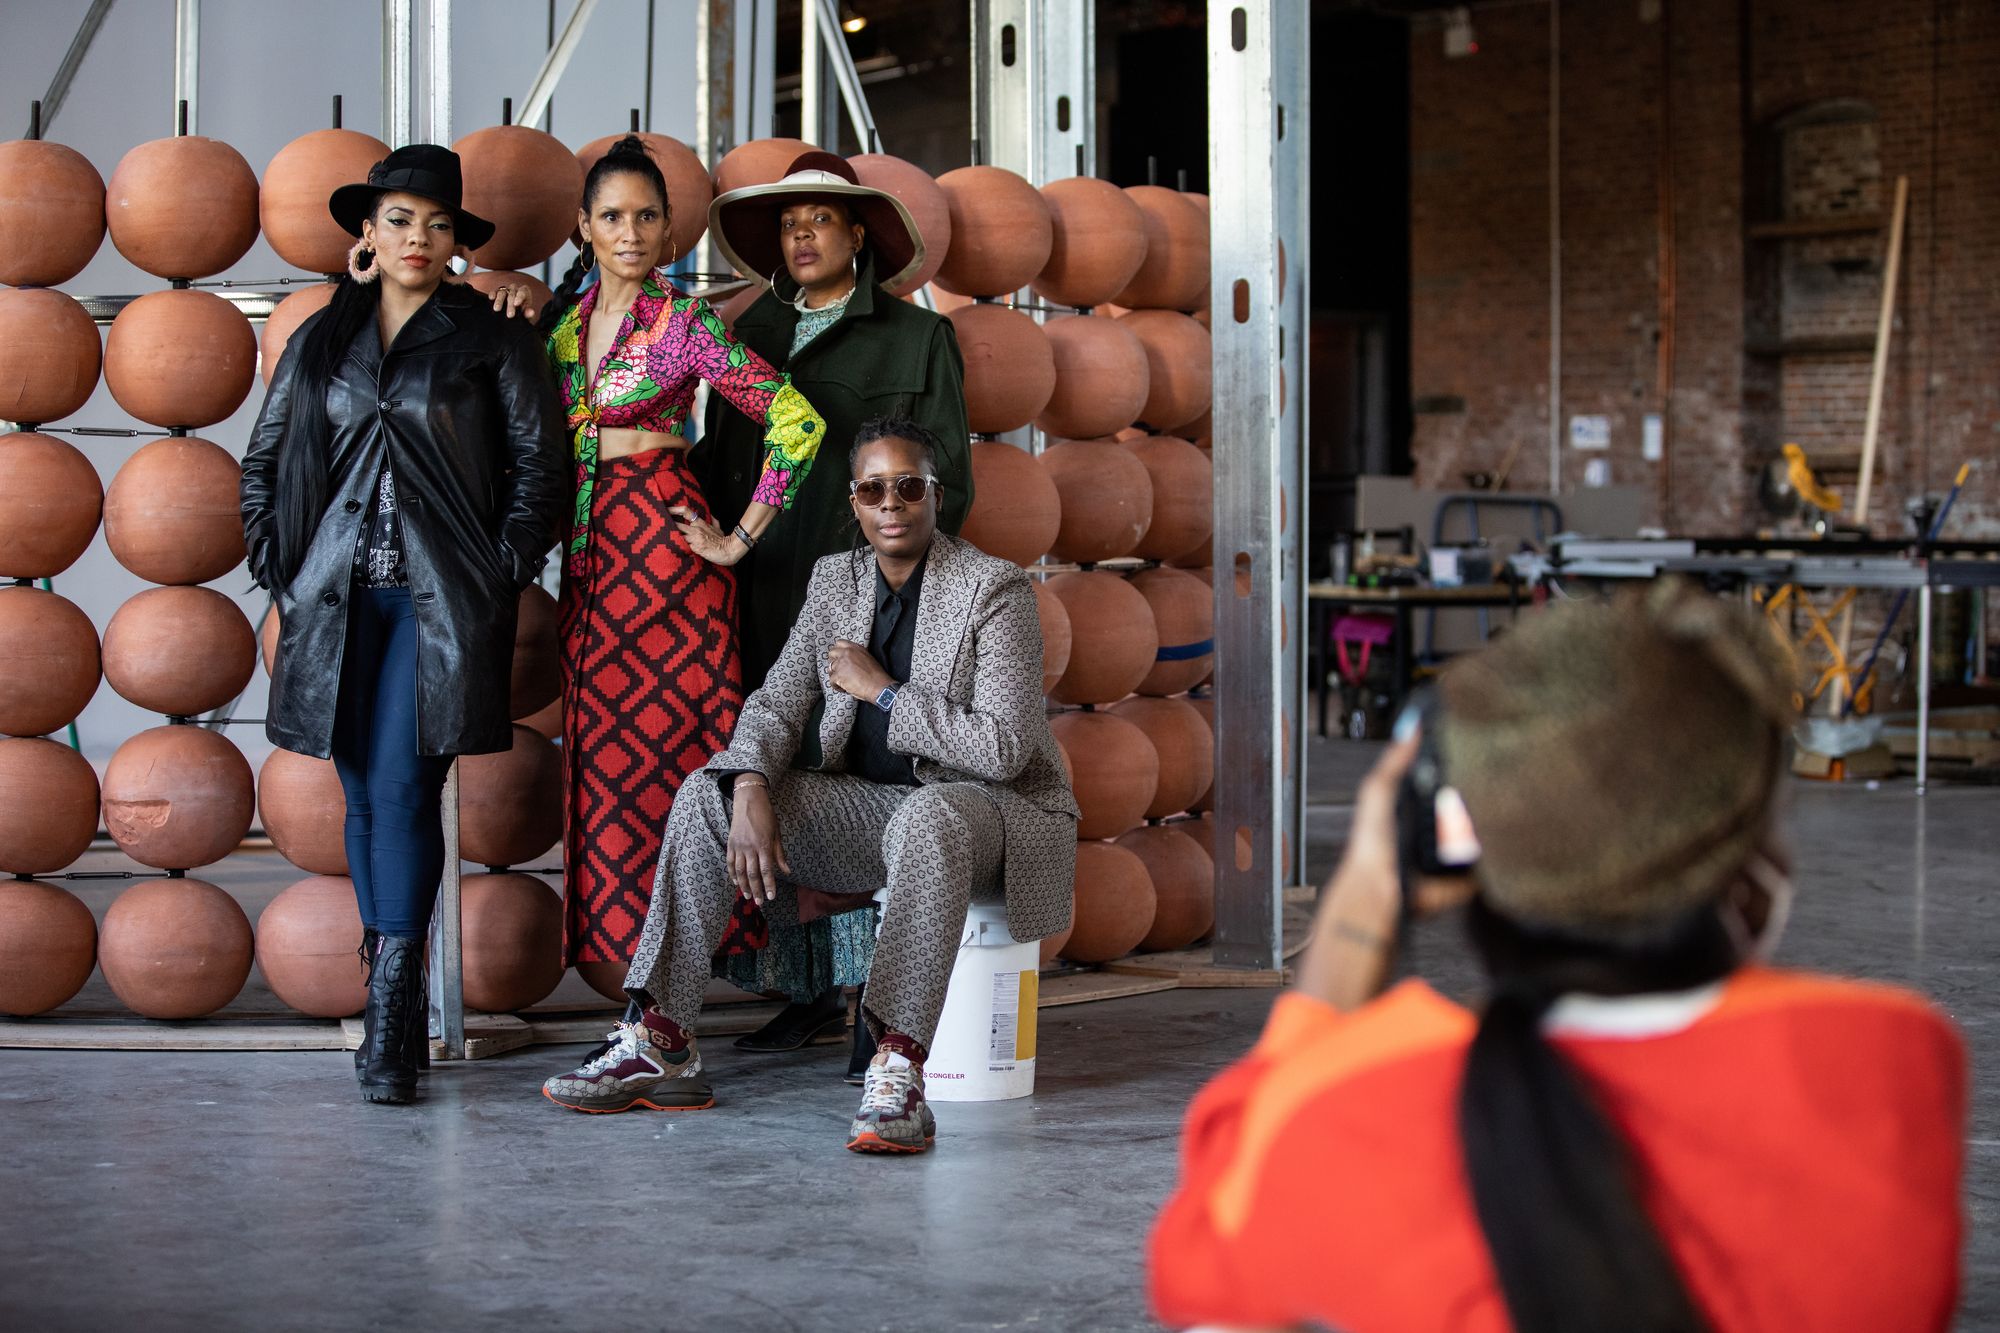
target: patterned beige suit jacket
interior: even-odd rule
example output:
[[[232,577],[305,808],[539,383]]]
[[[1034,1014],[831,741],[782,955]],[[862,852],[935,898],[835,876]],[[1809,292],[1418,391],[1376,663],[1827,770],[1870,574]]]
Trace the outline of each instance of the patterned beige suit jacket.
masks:
[[[1061,755],[1048,725],[1043,695],[1040,621],[1030,581],[1021,569],[940,532],[927,555],[908,682],[899,688],[890,723],[889,748],[914,757],[919,784],[967,782],[984,785],[1000,810],[1005,836],[1004,883],[1010,933],[1023,942],[1055,933],[1070,924],[1078,814]],[[828,651],[839,638],[867,645],[874,614],[876,557],[869,548],[818,560],[799,619],[763,686],[746,700],[729,747],[706,766],[717,773],[756,771],[772,778],[794,764],[806,729],[817,719],[821,771],[841,772],[859,701],[830,685]]]

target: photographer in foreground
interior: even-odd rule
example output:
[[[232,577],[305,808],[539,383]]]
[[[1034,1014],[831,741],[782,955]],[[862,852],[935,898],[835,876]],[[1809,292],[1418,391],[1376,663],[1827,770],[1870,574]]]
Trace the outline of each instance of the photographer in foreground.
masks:
[[[1451,881],[1405,875],[1412,839],[1398,836],[1398,807],[1424,788],[1406,781],[1421,738],[1395,744],[1361,787],[1346,856],[1324,896],[1296,989],[1280,999],[1256,1048],[1199,1095],[1186,1123],[1181,1179],[1149,1243],[1149,1291],[1164,1322],[1378,1331],[1944,1330],[1957,1300],[1965,1062],[1955,1030],[1913,994],[1766,967],[1791,892],[1773,829],[1791,707],[1785,654],[1747,611],[1670,582],[1613,605],[1564,603],[1445,672],[1427,740],[1448,790],[1435,809],[1467,816],[1478,844],[1475,875]],[[1484,1009],[1471,1012],[1414,979],[1385,990],[1406,916],[1463,903],[1489,987]]]

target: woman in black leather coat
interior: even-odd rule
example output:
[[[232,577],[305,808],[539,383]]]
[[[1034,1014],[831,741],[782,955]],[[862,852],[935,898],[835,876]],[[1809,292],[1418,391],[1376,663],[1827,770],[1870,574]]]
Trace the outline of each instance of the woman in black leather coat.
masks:
[[[505,750],[511,742],[508,695],[518,593],[539,572],[567,498],[561,415],[551,374],[533,333],[494,314],[479,294],[443,281],[456,248],[481,246],[494,227],[462,209],[459,159],[436,145],[411,145],[374,166],[367,183],[340,187],[328,207],[358,242],[329,307],[302,324],[279,363],[243,465],[242,509],[252,573],[276,598],[282,624],[266,727],[277,746],[334,761],[346,796],[345,846],[364,925],[369,988],[358,1076],[368,1101],[409,1102],[427,1042],[421,960],[444,858],[439,796],[452,756]]]

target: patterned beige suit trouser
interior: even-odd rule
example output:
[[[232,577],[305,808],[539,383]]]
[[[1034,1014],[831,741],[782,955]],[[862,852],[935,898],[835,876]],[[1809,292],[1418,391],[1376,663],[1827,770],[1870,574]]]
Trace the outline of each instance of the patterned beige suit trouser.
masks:
[[[930,1045],[941,1013],[970,900],[999,895],[1005,841],[999,808],[981,784],[967,782],[897,788],[846,775],[787,770],[774,781],[771,796],[791,874],[782,880],[779,897],[762,910],[780,920],[796,920],[796,883],[827,893],[887,893],[863,1014],[877,1037],[892,1029]],[[716,774],[692,774],[680,790],[668,820],[648,915],[625,987],[643,992],[674,1022],[691,1031],[737,893],[728,880],[726,845],[732,813]]]

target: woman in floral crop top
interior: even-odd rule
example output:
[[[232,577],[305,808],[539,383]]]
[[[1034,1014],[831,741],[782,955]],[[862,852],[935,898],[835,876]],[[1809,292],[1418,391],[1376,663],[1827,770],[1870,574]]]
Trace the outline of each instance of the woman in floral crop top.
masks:
[[[560,617],[565,789],[565,963],[579,965],[601,990],[619,985],[647,914],[663,826],[682,779],[728,743],[743,697],[737,630],[736,564],[792,500],[815,458],[826,423],[784,376],[733,338],[706,301],[675,290],[663,273],[671,214],[663,176],[637,137],[627,137],[589,171],[579,225],[584,247],[541,319],[573,443],[574,506],[564,538]],[[762,474],[743,513],[719,527],[686,464],[687,426],[699,380],[763,426]],[[600,280],[579,298],[576,289],[593,264]],[[762,918],[745,911],[752,944]]]

